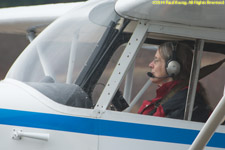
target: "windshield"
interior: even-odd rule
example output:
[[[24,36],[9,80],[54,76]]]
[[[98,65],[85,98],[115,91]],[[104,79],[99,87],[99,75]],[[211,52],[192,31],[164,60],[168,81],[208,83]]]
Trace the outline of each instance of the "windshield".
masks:
[[[28,46],[17,60],[10,70],[6,77],[7,78],[11,78],[25,82],[38,82],[47,76],[49,76],[56,82],[70,83],[74,83],[82,69],[85,65],[88,59],[97,45],[107,27],[94,23],[89,19],[90,13],[93,8],[97,6],[100,0],[96,1],[91,1],[85,5],[80,6],[80,8],[76,8],[76,10],[70,12],[56,21],[47,28]]]

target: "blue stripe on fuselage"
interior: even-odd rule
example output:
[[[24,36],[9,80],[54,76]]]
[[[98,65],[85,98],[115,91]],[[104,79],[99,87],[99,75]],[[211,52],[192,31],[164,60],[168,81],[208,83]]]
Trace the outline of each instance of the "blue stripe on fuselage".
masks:
[[[46,129],[63,131],[81,133],[87,134],[108,136],[117,137],[147,140],[166,142],[172,143],[187,144],[191,144],[197,135],[199,131],[195,130],[167,127],[151,125],[147,125],[134,123],[123,122],[95,119],[78,117],[61,115],[40,113],[23,111],[4,109],[0,109],[0,124],[26,127]],[[214,147],[225,148],[225,144],[223,141],[225,138],[225,133],[215,133],[213,137],[210,141],[207,146]]]

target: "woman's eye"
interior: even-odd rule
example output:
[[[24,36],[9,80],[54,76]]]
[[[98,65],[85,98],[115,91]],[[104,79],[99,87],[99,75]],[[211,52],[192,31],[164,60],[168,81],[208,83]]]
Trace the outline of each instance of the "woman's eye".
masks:
[[[156,63],[160,60],[157,59],[154,59],[153,62]]]

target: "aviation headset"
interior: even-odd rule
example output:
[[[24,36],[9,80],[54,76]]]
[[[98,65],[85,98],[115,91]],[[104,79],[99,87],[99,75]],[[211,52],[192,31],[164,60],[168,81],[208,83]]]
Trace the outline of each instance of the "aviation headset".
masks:
[[[168,45],[171,47],[172,51],[172,56],[167,60],[165,68],[168,75],[169,76],[173,77],[174,76],[180,73],[180,67],[181,67],[179,62],[177,61],[176,56],[176,50],[178,43],[179,42],[168,42]]]

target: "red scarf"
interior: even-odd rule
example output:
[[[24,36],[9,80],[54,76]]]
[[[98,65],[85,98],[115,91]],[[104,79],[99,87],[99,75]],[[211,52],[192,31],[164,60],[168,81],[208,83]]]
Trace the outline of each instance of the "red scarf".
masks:
[[[156,96],[152,101],[144,100],[138,112],[139,114],[143,114],[147,115],[148,114],[156,107],[157,107],[156,112],[152,115],[154,116],[165,117],[165,115],[162,105],[156,106],[155,103],[160,100],[170,92],[173,87],[179,83],[181,82],[178,81],[173,81],[165,83],[163,85],[156,90]]]

